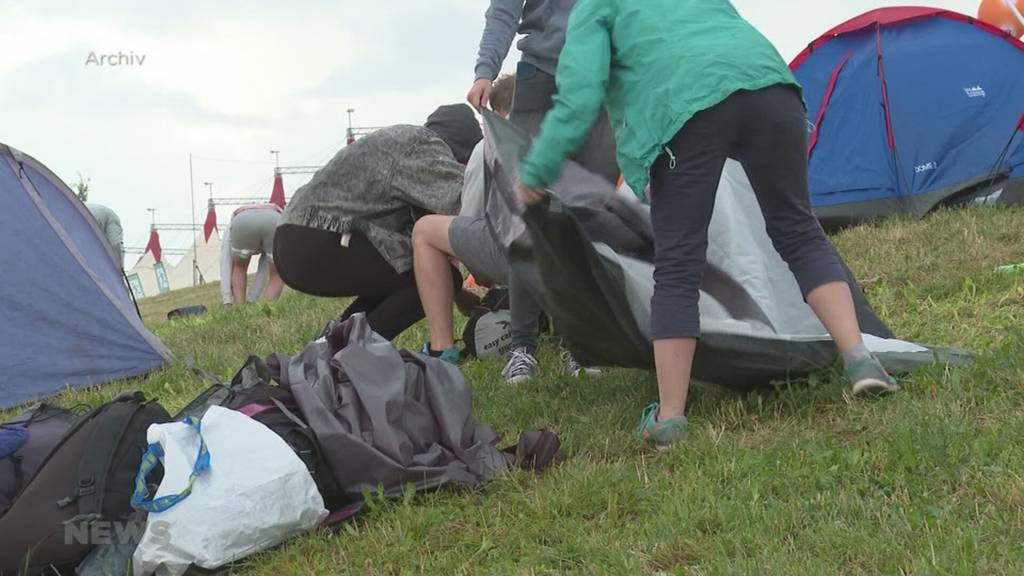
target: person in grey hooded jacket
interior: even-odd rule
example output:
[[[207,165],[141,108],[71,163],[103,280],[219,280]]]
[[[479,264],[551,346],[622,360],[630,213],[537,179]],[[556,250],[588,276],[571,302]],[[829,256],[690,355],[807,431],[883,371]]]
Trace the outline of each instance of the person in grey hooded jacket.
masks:
[[[568,20],[577,0],[490,0],[475,70],[475,80],[467,96],[469,103],[480,111],[490,100],[493,81],[497,76],[516,36],[522,36],[517,45],[522,55],[517,67],[514,94],[510,116],[511,122],[531,134],[536,134],[546,113],[552,108],[557,91],[555,75],[565,38]],[[511,268],[508,282],[511,310],[512,354],[502,373],[508,383],[519,383],[530,379],[537,369],[536,347],[542,306],[536,295],[526,287],[536,283],[537,271],[533,260],[523,254],[509,259]],[[582,146],[573,158],[581,166],[613,183],[617,182],[619,171],[616,160],[615,141],[607,115],[602,111]],[[596,370],[583,368],[566,352],[566,369],[571,375],[598,374]]]
[[[424,317],[412,270],[411,232],[416,221],[425,214],[458,214],[466,161],[482,135],[477,119],[468,105],[442,106],[429,117],[425,126],[397,125],[381,129],[344,148],[304,186],[297,190],[283,215],[274,240],[274,259],[281,277],[290,288],[316,296],[357,298],[342,315],[342,320],[363,311],[372,329],[390,340]],[[451,272],[461,288],[461,274],[453,266]]]

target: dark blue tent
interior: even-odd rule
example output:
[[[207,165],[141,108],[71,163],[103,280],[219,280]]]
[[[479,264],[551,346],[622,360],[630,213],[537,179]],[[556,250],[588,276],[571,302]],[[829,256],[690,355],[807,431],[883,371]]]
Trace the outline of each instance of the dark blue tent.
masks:
[[[998,29],[961,14],[940,9],[898,7],[872,11],[838,26],[813,42],[791,65],[805,92],[810,124],[809,155],[812,204],[827,229],[896,213],[921,216],[938,206],[966,202],[984,197],[1014,204],[1024,185],[1024,44]]]
[[[0,337],[0,409],[55,394],[66,387],[84,387],[144,374],[164,365],[172,355],[142,324],[111,248],[86,208],[62,181],[35,159],[0,143],[0,231],[4,248],[0,252]]]

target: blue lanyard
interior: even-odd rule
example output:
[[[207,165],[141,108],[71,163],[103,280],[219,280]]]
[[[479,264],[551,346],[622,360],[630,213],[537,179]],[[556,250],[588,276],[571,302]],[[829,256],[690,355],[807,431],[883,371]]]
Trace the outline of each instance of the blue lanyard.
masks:
[[[147,500],[146,478],[164,458],[164,449],[158,444],[150,444],[146,452],[143,456],[139,471],[136,477],[134,490],[131,500],[131,504],[133,508],[151,513],[158,513],[168,510],[188,497],[191,493],[195,482],[201,474],[210,468],[210,455],[202,435],[200,421],[194,417],[190,417],[182,421],[194,428],[200,439],[200,447],[186,486],[180,493],[167,495],[151,500]]]

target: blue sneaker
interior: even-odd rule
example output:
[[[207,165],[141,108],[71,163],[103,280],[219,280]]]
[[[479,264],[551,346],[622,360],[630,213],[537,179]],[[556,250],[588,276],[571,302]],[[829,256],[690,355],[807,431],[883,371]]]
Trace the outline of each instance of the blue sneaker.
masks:
[[[684,439],[687,435],[687,419],[683,416],[659,421],[657,417],[659,410],[659,404],[655,403],[645,409],[635,433],[639,440],[652,444],[657,450],[665,450],[675,443]]]
[[[894,378],[889,375],[874,356],[867,356],[849,362],[845,366],[845,374],[851,385],[853,396],[878,396],[891,394],[899,391],[900,387]]]
[[[424,344],[422,351],[423,354],[427,356],[437,358],[454,365],[458,365],[461,360],[461,352],[457,346],[452,346],[438,352],[431,350],[429,342]]]

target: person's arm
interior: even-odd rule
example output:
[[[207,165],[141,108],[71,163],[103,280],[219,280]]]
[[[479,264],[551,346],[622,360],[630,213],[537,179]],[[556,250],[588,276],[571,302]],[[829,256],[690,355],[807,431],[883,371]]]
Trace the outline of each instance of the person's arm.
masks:
[[[520,175],[521,184],[530,188],[539,189],[553,183],[559,176],[563,162],[581,145],[604,104],[610,71],[611,49],[610,26],[612,17],[610,4],[605,0],[580,0],[570,18],[565,45],[561,54],[556,79],[558,89],[553,108],[548,112],[530,151],[523,163]]]
[[[489,104],[492,82],[498,75],[518,30],[524,6],[524,0],[492,0],[485,16],[485,26],[480,43],[473,84],[467,96],[467,100],[478,112]]]
[[[485,79],[492,81],[496,79],[518,31],[524,7],[524,0],[491,0],[490,5],[485,15],[485,27],[481,38],[475,72],[475,80]]]
[[[241,259],[232,257],[231,286],[233,303],[237,305],[246,304],[247,272],[249,264],[249,259]]]

